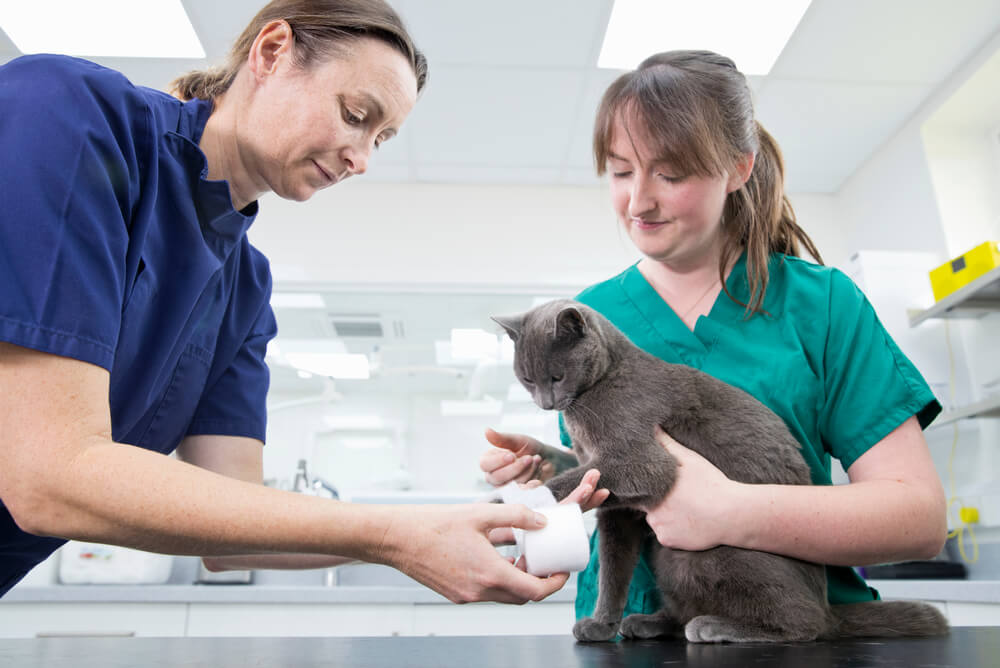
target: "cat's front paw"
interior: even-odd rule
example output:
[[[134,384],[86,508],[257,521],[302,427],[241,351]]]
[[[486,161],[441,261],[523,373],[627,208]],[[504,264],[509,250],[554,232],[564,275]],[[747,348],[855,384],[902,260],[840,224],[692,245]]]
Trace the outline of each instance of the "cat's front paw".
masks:
[[[616,637],[618,629],[618,622],[601,622],[591,617],[578,620],[573,627],[573,634],[578,641],[583,642],[605,642],[613,640]]]
[[[623,637],[630,639],[649,639],[665,637],[683,637],[683,628],[673,619],[661,613],[654,614],[632,614],[622,620],[620,632]]]

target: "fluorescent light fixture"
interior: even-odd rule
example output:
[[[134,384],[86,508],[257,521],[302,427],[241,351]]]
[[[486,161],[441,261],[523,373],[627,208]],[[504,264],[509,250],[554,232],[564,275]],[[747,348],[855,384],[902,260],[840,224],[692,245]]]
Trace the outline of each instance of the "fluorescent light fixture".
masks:
[[[0,2],[0,26],[21,52],[26,54],[47,52],[81,56],[189,58],[205,58],[206,54],[180,0],[48,0],[44,2]]]
[[[383,419],[379,415],[373,414],[350,414],[342,415],[324,416],[323,421],[328,428],[335,430],[346,430],[350,431],[359,430],[382,430],[386,429],[386,425]]]
[[[462,360],[473,361],[485,359],[498,359],[498,335],[479,329],[467,329],[457,328],[451,330],[451,357],[455,360]]]
[[[273,308],[325,309],[327,304],[320,293],[276,292],[272,292],[270,303]]]
[[[503,402],[493,399],[488,398],[480,400],[442,400],[440,404],[441,411],[441,415],[447,417],[486,416],[492,416],[501,414],[503,405]]]
[[[370,371],[368,357],[363,354],[287,352],[284,356],[288,363],[295,368],[321,376],[331,377],[337,379],[370,379]]]
[[[392,447],[392,440],[386,436],[343,436],[338,438],[338,443],[346,448],[358,450],[387,449]]]
[[[648,56],[664,51],[680,49],[696,49],[711,50],[731,58],[743,73],[749,75],[767,75],[807,9],[811,0],[769,0],[765,2],[749,2],[745,0],[700,0],[696,2],[672,0],[615,0],[597,67],[615,69],[633,69]]]
[[[551,417],[545,413],[521,414],[516,413],[512,414],[504,414],[501,418],[498,430],[503,431],[521,433],[539,433],[546,429],[555,418],[555,413]]]

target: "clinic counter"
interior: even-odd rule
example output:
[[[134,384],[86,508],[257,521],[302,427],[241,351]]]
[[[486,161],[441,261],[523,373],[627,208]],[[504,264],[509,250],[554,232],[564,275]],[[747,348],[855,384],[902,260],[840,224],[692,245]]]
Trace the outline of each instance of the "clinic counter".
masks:
[[[80,668],[141,665],[150,668],[176,666],[224,668],[249,666],[333,666],[466,668],[472,664],[480,668],[549,668],[553,666],[589,668],[618,667],[638,668],[660,666],[788,668],[806,666],[813,668],[869,666],[910,668],[917,666],[968,668],[995,666],[1000,653],[1000,628],[958,627],[945,637],[916,639],[864,640],[777,644],[690,644],[678,641],[577,644],[571,636],[511,636],[339,638],[47,638],[0,641],[0,664],[28,668],[68,664]]]
[[[446,599],[426,588],[417,586],[332,586],[211,585],[53,585],[33,587],[16,587],[0,600],[0,604],[23,602],[119,602],[229,603],[447,603]],[[884,599],[898,599],[987,603],[1000,603],[1000,580],[870,580],[869,584],[879,590]],[[573,602],[576,588],[569,585],[548,598],[548,602]]]

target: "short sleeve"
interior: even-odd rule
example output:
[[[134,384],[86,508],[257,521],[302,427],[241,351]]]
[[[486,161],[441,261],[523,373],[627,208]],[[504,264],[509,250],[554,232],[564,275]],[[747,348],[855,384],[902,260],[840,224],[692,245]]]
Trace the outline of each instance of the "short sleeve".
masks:
[[[268,342],[276,336],[277,326],[270,303],[271,283],[268,269],[265,264],[256,279],[263,285],[253,288],[260,300],[251,327],[233,354],[222,356],[229,362],[217,369],[213,369],[188,429],[188,435],[205,434],[243,436],[264,441],[266,432],[266,399],[269,383],[269,371],[265,359]],[[223,325],[223,331],[239,322],[238,318],[228,318]]]
[[[823,380],[825,399],[820,419],[820,433],[826,449],[840,460],[845,469],[870,448],[910,417],[916,415],[922,427],[926,427],[942,409],[916,368],[898,348],[882,325],[867,298],[848,277],[838,270],[831,270],[830,275],[827,337],[823,354]]]
[[[139,151],[134,134],[143,135],[142,127],[148,122],[126,91],[131,86],[121,75],[70,59],[50,57],[23,57],[0,68],[0,223],[0,340],[19,345],[96,364],[110,370],[114,359],[126,286],[125,263],[129,240],[129,218],[139,187]]]

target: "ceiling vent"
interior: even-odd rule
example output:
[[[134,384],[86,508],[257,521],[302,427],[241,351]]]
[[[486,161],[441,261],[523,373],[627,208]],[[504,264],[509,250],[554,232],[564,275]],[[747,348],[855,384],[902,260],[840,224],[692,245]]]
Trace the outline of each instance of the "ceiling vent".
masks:
[[[375,314],[363,313],[359,314],[329,314],[329,321],[333,328],[335,336],[339,338],[354,338],[379,339],[388,338],[399,339],[403,338],[404,332],[402,321]]]

